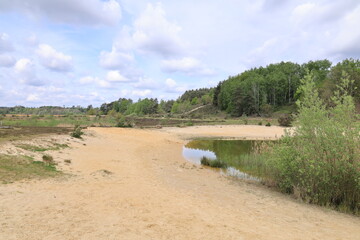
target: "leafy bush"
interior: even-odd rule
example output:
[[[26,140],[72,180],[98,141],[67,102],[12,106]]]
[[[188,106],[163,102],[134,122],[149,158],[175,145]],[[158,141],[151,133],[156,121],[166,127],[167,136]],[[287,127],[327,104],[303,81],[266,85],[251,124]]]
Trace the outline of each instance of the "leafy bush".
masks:
[[[265,126],[268,127],[272,126],[271,125],[270,121],[269,123],[268,121]]]
[[[43,161],[49,164],[53,164],[54,162],[53,161],[53,157],[51,155],[47,154],[46,154],[42,156]]]
[[[118,120],[116,124],[116,127],[121,127],[123,128],[132,127],[132,124],[128,122],[127,121],[125,117],[123,116],[121,116]]]
[[[213,160],[210,159],[204,156],[201,159],[201,164],[207,166],[215,168],[226,168],[227,166],[227,164],[226,163],[222,161],[217,159]]]
[[[258,125],[261,126],[262,125],[262,121],[258,122]]]
[[[333,107],[327,108],[323,101],[319,98],[312,73],[308,73],[304,78],[300,87],[302,98],[297,104],[299,109],[298,121],[299,125],[292,133],[288,133],[274,149],[273,156],[269,164],[275,167],[275,180],[282,191],[295,194],[306,201],[325,206],[332,206],[338,209],[355,213],[360,213],[360,134],[360,128],[355,121],[356,117],[355,107],[352,98],[348,92],[352,85],[351,81],[344,75],[332,99]]]
[[[293,118],[291,114],[286,114],[282,116],[281,115],[278,119],[278,122],[280,126],[289,127],[291,126],[294,119]]]
[[[82,128],[78,125],[77,124],[74,128],[74,131],[69,135],[76,138],[81,138],[81,137],[84,133],[82,132]]]

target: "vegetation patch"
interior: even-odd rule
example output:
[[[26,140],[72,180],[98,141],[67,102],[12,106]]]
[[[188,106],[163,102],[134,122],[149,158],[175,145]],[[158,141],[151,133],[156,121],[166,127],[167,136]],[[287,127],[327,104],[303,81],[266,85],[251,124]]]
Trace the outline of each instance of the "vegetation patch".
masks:
[[[52,145],[54,146],[42,147],[29,144],[19,144],[15,146],[17,147],[28,151],[37,152],[43,152],[51,150],[58,150],[69,147],[67,144],[60,144],[56,143]]]
[[[16,156],[6,155],[0,154],[0,181],[3,183],[10,183],[21,180],[26,179],[55,177],[61,175],[61,174],[56,168],[54,164],[48,164],[41,161],[34,161],[32,157],[24,156]]]
[[[76,138],[82,138],[81,136],[85,133],[81,130],[83,129],[78,125],[77,124],[74,128],[73,132],[71,132],[70,136]]]
[[[224,162],[218,159],[213,160],[206,157],[202,157],[201,159],[201,163],[202,165],[211,167],[216,168],[227,168],[227,164]]]

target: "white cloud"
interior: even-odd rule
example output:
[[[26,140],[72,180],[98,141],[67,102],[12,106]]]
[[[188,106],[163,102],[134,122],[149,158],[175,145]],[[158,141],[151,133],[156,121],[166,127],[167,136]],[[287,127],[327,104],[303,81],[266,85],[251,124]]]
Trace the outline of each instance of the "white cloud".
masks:
[[[166,57],[170,56],[177,55],[183,51],[184,46],[184,42],[180,38],[179,33],[181,29],[177,24],[172,23],[167,20],[165,12],[162,7],[160,3],[153,5],[149,3],[145,11],[136,19],[134,23],[134,27],[135,31],[132,37],[134,42],[138,49],[144,52],[148,52],[158,54]]]
[[[36,74],[35,65],[32,60],[25,58],[21,58],[23,59],[18,60],[15,65],[14,67],[15,71],[19,77],[21,83],[22,83],[33,86],[39,86],[45,84],[41,80],[37,78]]]
[[[9,37],[9,35],[5,33],[0,33],[0,53],[9,52],[14,50],[13,45],[10,40]]]
[[[151,90],[147,89],[145,90],[134,90],[132,91],[132,95],[140,97],[145,97],[151,94],[152,92]]]
[[[111,85],[108,81],[106,81],[97,77],[87,76],[80,78],[79,82],[82,84],[95,84],[99,86],[104,88],[108,88],[112,86]]]
[[[132,85],[136,88],[143,89],[155,89],[160,87],[159,83],[154,80],[150,78],[144,77],[140,77],[138,81]]]
[[[35,102],[40,100],[39,95],[37,94],[31,94],[27,96],[26,101],[31,102]]]
[[[174,88],[177,84],[176,81],[170,78],[166,79],[165,82],[166,86],[170,88]]]
[[[22,0],[13,0],[9,1],[0,1],[0,11],[15,11],[24,12],[32,17],[36,17],[43,16],[60,23],[78,24],[97,25],[101,24],[114,25],[121,19],[121,8],[118,2],[114,0],[105,1],[97,0],[50,0],[52,1],[44,0],[33,0],[29,2],[25,2]]]
[[[117,71],[110,71],[108,72],[106,77],[107,81],[112,82],[127,82],[130,80],[119,73],[121,72]]]
[[[132,54],[128,53],[122,52],[113,47],[111,51],[112,52],[102,51],[100,54],[100,64],[103,68],[110,69],[122,69],[128,66],[134,61],[134,58]]]
[[[341,28],[340,30],[334,39],[332,45],[333,51],[342,55],[360,55],[360,44],[359,46],[360,38],[360,30],[358,24],[360,21],[360,6],[359,6],[346,16],[341,23]]]
[[[36,52],[43,66],[51,70],[61,72],[66,72],[71,70],[72,68],[72,57],[64,54],[55,50],[54,48],[46,44],[40,44]]]
[[[169,73],[176,72],[180,72],[185,73],[191,75],[213,75],[214,71],[210,69],[205,66],[198,60],[194,58],[189,57],[185,57],[180,59],[162,60],[162,69],[166,72],[171,72]]]
[[[179,86],[175,80],[170,78],[167,78],[165,81],[165,87],[166,85],[165,91],[171,93],[181,93],[185,91],[186,89],[186,87],[184,86]]]
[[[16,59],[12,56],[4,54],[0,54],[0,67],[10,67],[14,66],[14,65],[16,61]]]

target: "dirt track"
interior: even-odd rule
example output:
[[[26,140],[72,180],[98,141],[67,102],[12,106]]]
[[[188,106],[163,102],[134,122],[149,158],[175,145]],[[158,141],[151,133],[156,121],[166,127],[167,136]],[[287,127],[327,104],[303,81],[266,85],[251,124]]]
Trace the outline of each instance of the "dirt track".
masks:
[[[72,173],[73,177],[0,185],[0,239],[129,239],[360,239],[360,218],[301,203],[291,198],[267,189],[260,185],[228,179],[211,170],[185,162],[181,155],[184,138],[199,136],[216,136],[257,138],[281,136],[282,128],[267,128],[259,126],[237,127],[215,127],[174,128],[153,130],[107,128],[95,128],[88,131],[93,137],[86,137],[85,143],[73,143],[73,147],[56,156],[55,160],[72,159],[71,166],[63,166],[64,171]]]

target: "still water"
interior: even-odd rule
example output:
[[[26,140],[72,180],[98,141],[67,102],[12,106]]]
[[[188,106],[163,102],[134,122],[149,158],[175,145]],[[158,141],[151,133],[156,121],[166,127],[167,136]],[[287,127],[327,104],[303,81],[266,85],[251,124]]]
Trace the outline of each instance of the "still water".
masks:
[[[262,141],[248,140],[193,140],[186,144],[183,148],[183,157],[187,160],[195,164],[200,164],[201,158],[206,157],[211,160],[220,159],[228,164],[230,167],[224,170],[221,170],[222,174],[224,174],[240,178],[253,180],[260,181],[257,177],[244,172],[239,167],[231,166],[233,161],[237,159],[243,155],[247,155],[253,153],[257,148]]]

